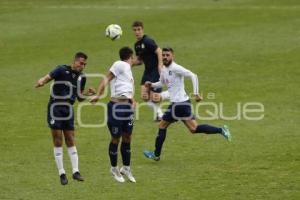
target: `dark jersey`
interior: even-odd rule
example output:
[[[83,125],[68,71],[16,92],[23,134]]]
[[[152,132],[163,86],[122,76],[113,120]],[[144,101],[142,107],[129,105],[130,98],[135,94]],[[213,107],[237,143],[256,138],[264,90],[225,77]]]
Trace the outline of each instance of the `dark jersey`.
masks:
[[[76,98],[80,98],[79,97],[80,92],[84,90],[85,85],[86,81],[86,78],[84,74],[79,72],[73,71],[70,66],[66,65],[59,65],[58,67],[49,73],[49,74],[52,79],[54,79],[54,84],[52,88],[49,103],[56,102],[68,102],[72,104],[75,102]]]
[[[158,47],[154,40],[149,37],[145,34],[144,36],[141,40],[136,42],[135,45],[135,50],[136,54],[143,62],[145,66],[145,69],[144,74],[142,80],[142,84],[146,81],[158,82],[159,78],[158,63],[158,58],[156,53],[155,52]]]

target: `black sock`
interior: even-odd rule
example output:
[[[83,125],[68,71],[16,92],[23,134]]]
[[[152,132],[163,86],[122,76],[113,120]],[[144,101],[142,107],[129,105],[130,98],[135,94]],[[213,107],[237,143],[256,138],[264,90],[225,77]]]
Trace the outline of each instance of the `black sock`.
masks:
[[[199,133],[212,134],[222,133],[222,129],[217,127],[212,126],[205,124],[203,125],[198,125],[196,129],[195,133]]]
[[[117,154],[118,144],[113,144],[112,141],[109,145],[109,154],[111,165],[112,167],[116,167],[117,165]]]
[[[158,136],[157,134],[155,145],[155,156],[159,157],[161,153],[161,151],[164,141],[166,137],[166,129],[159,129]]]
[[[126,143],[122,142],[121,145],[121,153],[124,167],[125,166],[130,166],[131,152],[131,148],[130,143]]]

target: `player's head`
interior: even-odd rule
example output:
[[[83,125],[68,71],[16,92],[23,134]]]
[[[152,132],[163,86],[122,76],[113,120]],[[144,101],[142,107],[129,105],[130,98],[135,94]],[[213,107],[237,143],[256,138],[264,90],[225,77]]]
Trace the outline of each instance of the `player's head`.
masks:
[[[77,52],[74,57],[74,61],[72,66],[73,70],[80,72],[84,69],[87,63],[86,61],[88,57],[85,53],[81,52]]]
[[[143,22],[139,21],[134,21],[132,25],[132,29],[134,33],[137,40],[141,40],[143,38],[144,34],[144,29]]]
[[[122,61],[126,61],[132,59],[133,57],[133,50],[131,48],[127,47],[122,47],[119,51],[119,56]]]
[[[174,50],[170,47],[164,47],[162,50],[162,54],[163,64],[167,67],[171,64],[174,58]]]

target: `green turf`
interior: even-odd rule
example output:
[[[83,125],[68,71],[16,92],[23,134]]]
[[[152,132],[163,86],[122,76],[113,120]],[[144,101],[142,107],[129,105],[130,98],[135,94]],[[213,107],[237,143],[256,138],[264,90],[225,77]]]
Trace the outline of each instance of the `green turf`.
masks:
[[[141,1],[117,0],[111,1],[47,0],[43,1],[33,0],[0,0],[0,70],[1,78],[0,115],[1,123],[0,146],[0,199],[38,200],[69,199],[220,199],[300,199],[299,111],[300,39],[300,2],[296,0],[237,0]],[[154,37],[160,46],[169,45],[175,49],[177,62],[197,73],[200,78],[200,87],[205,97],[209,91],[217,94],[215,99],[205,101],[223,102],[226,115],[231,116],[236,112],[236,103],[261,102],[265,107],[265,118],[260,121],[235,120],[231,121],[218,120],[202,122],[218,125],[228,123],[234,137],[231,145],[219,136],[190,135],[180,122],[169,128],[168,135],[160,162],[152,162],[143,158],[142,151],[146,148],[152,148],[157,130],[156,124],[151,121],[151,111],[147,108],[142,109],[140,120],[136,121],[132,146],[132,168],[137,180],[136,184],[119,184],[114,181],[109,173],[109,162],[107,152],[109,137],[107,128],[87,128],[77,127],[77,146],[79,153],[81,172],[87,180],[83,183],[77,183],[70,180],[70,184],[64,187],[59,184],[56,167],[53,158],[51,138],[46,123],[46,108],[49,92],[49,86],[39,89],[34,89],[34,83],[41,76],[49,72],[57,64],[70,63],[75,52],[81,50],[89,55],[87,73],[105,73],[112,62],[118,58],[117,51],[123,45],[133,46],[135,40],[130,28],[131,22],[136,19],[144,20],[146,33]],[[104,37],[105,25],[116,23],[122,26],[124,34],[120,41],[112,42]],[[103,119],[99,109],[85,107],[83,121],[88,123]],[[135,80],[138,86],[143,68],[134,69]],[[65,150],[64,158],[67,171],[70,178],[70,164],[68,156]],[[88,80],[88,85],[97,86],[98,79]],[[139,97],[139,88],[137,88],[136,100],[141,101]],[[187,81],[187,90],[191,91],[191,83]]]

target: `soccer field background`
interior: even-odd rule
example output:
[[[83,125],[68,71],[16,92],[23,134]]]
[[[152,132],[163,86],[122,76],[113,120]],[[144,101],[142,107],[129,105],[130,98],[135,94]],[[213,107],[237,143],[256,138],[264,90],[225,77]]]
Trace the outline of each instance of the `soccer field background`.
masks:
[[[300,149],[299,145],[300,93],[300,0],[194,0],[180,1],[164,0],[142,1],[118,0],[109,1],[99,0],[52,0],[0,0],[0,75],[0,115],[1,123],[0,146],[0,199],[4,200],[103,199],[178,199],[182,200],[207,199],[264,199],[281,200],[300,199]],[[144,149],[153,149],[155,137],[157,133],[157,124],[152,119],[152,111],[146,107],[141,108],[140,119],[135,121],[132,149],[132,169],[138,183],[117,183],[109,173],[108,143],[110,137],[107,128],[86,128],[77,126],[76,140],[79,157],[80,170],[85,179],[83,183],[71,180],[70,160],[65,150],[64,155],[64,163],[70,183],[61,187],[54,160],[51,136],[46,123],[46,109],[49,96],[49,85],[39,89],[34,88],[35,81],[59,64],[71,64],[74,53],[81,50],[89,55],[86,73],[100,73],[105,74],[111,64],[118,59],[118,49],[124,45],[132,47],[135,40],[130,24],[137,19],[145,23],[145,32],[155,39],[159,46],[170,46],[174,48],[177,62],[199,75],[200,89],[203,94],[205,102],[223,103],[224,113],[227,117],[235,115],[239,104],[244,105],[248,102],[258,102],[264,105],[264,119],[257,121],[250,121],[243,117],[239,120],[197,120],[201,123],[207,123],[220,126],[226,123],[231,129],[233,140],[230,144],[220,136],[193,135],[179,122],[169,128],[161,159],[158,163],[144,158],[142,153]],[[86,123],[96,123],[104,120],[103,111],[98,107],[84,106],[81,119]],[[118,23],[123,29],[122,39],[113,42],[104,36],[105,27],[112,23]],[[136,84],[136,100],[141,103],[139,83],[144,67],[135,67],[133,71]],[[97,87],[100,79],[92,78],[87,81],[87,86]],[[212,107],[201,107],[199,114],[204,115]],[[190,80],[186,80],[187,91],[192,92]],[[206,98],[209,93],[215,93],[215,99]]]

